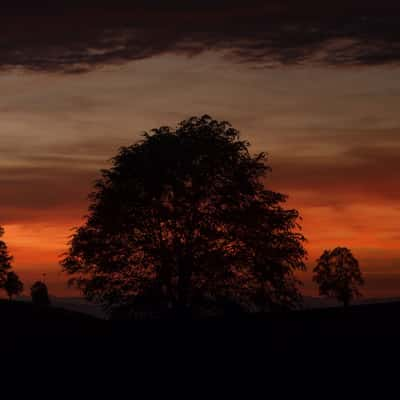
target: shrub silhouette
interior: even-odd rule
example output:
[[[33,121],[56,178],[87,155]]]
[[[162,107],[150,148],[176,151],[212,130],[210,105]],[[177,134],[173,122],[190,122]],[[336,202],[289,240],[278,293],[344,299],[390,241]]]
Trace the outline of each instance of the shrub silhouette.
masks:
[[[37,281],[32,285],[31,289],[31,293],[32,303],[36,305],[42,306],[46,306],[50,305],[50,301],[47,287],[45,283],[41,281]]]
[[[157,303],[160,308],[185,313],[192,309],[193,299],[203,296],[216,299],[233,299],[237,302],[257,304],[260,309],[295,307],[302,301],[294,271],[305,269],[304,260],[303,236],[299,232],[298,211],[282,208],[287,196],[264,188],[265,177],[270,170],[265,153],[250,155],[248,142],[240,140],[239,133],[227,122],[219,122],[207,116],[191,118],[180,123],[176,129],[162,127],[145,134],[143,140],[131,146],[122,148],[114,158],[112,168],[103,171],[90,197],[91,203],[86,223],[76,231],[71,241],[69,250],[62,261],[63,270],[71,276],[70,283],[80,288],[87,299],[100,303],[107,309],[118,306],[135,308],[135,299],[149,299],[149,304]]]
[[[354,298],[362,295],[357,288],[365,283],[364,282],[358,262],[349,249],[342,247],[338,247],[331,251],[326,249],[317,261],[317,265],[314,270],[313,281],[317,283],[319,287],[319,291],[320,295],[332,297],[343,303],[346,308]]]
[[[15,272],[12,271],[7,273],[5,281],[3,287],[5,290],[10,300],[12,300],[12,297],[15,296],[20,295],[23,291],[24,285]]]
[[[9,255],[8,249],[6,244],[4,241],[0,240],[0,287],[4,287],[3,286],[7,277],[7,273],[11,268],[12,256]],[[2,237],[4,233],[4,229],[0,226],[0,238]]]

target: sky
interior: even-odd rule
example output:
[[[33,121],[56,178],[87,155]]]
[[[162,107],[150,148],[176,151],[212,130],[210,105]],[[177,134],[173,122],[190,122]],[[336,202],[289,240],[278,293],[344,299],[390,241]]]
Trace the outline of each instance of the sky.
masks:
[[[400,139],[400,29],[398,25],[400,6],[393,1],[339,1],[333,6],[314,1],[295,2],[289,1],[203,2],[126,2],[117,0],[112,2],[57,2],[56,6],[48,2],[15,2],[5,7],[0,18],[0,222],[6,230],[5,239],[15,259],[14,267],[28,286],[45,274],[51,294],[71,297],[77,293],[66,286],[66,279],[58,263],[74,227],[81,225],[88,206],[87,196],[101,168],[107,167],[120,146],[133,144],[143,132],[164,125],[175,126],[179,121],[194,115],[208,114],[217,119],[229,120],[252,145],[251,151],[267,151],[272,171],[265,182],[267,186],[289,195],[288,206],[300,210],[309,258],[309,271],[299,277],[305,282],[304,293],[314,295],[317,291],[310,281],[312,267],[323,250],[340,246],[350,247],[359,260],[366,279],[366,297],[400,296],[400,187],[398,182]]]

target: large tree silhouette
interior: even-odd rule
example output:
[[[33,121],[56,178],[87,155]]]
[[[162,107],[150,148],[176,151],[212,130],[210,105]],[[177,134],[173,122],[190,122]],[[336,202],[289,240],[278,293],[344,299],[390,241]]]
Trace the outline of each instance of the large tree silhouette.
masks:
[[[7,276],[7,272],[11,269],[12,256],[9,254],[7,246],[5,242],[1,240],[0,241],[0,287],[2,287],[3,286]],[[4,233],[4,229],[0,226],[0,238],[2,237]]]
[[[256,303],[262,309],[275,307],[294,308],[301,300],[294,271],[304,269],[305,250],[302,245],[304,238],[299,232],[298,211],[281,207],[287,196],[264,188],[265,177],[269,170],[265,153],[250,156],[248,142],[239,139],[239,132],[228,123],[216,121],[207,116],[191,118],[180,123],[176,129],[162,127],[145,134],[143,140],[129,147],[121,148],[110,169],[102,171],[102,178],[96,182],[86,223],[76,231],[71,241],[69,250],[62,262],[63,269],[71,276],[71,283],[76,284],[88,299],[104,305],[106,309],[118,305],[133,307],[138,303],[157,304],[180,311],[189,309],[200,298],[212,298],[221,304],[227,300]]]
[[[342,247],[338,247],[333,250],[325,250],[321,257],[317,260],[317,264],[314,270],[313,280],[318,284],[320,295],[332,297],[343,303],[346,308],[354,298],[360,296],[361,294],[358,288],[364,284],[364,282],[358,262],[349,249]]]

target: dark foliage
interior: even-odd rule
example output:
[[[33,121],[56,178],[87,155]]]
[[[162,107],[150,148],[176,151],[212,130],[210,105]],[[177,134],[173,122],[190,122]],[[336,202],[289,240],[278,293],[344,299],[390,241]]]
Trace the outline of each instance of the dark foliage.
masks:
[[[12,300],[12,297],[15,296],[19,295],[23,292],[24,286],[22,282],[19,278],[17,274],[12,271],[7,273],[5,281],[3,287],[5,290],[10,300]]]
[[[11,269],[12,256],[9,255],[8,249],[6,244],[4,241],[0,240],[0,287],[2,287],[3,286],[7,276],[7,272]],[[2,237],[4,233],[4,229],[0,226],[0,238]]]
[[[349,249],[341,247],[338,247],[331,251],[327,249],[317,261],[317,265],[314,270],[314,275],[313,279],[319,286],[319,291],[320,295],[332,297],[343,303],[346,308],[352,299],[361,295],[358,289],[364,282],[358,262]]]
[[[245,305],[254,304],[260,309],[296,307],[302,301],[294,271],[306,269],[304,263],[305,251],[302,245],[304,238],[299,232],[298,211],[281,208],[287,197],[264,188],[265,175],[269,172],[265,153],[250,156],[248,142],[240,140],[239,133],[229,123],[216,121],[207,116],[198,118],[194,117],[180,123],[176,129],[162,127],[144,135],[143,140],[129,147],[122,148],[114,159],[112,168],[104,171],[91,196],[91,206],[85,225],[78,229],[72,239],[69,252],[62,261],[63,270],[72,276],[71,283],[76,284],[88,299],[104,305],[108,309],[119,306],[136,308],[141,304],[153,304],[160,311],[172,310],[186,312],[192,309],[196,299],[207,298],[219,303],[224,299]]]
[[[31,290],[31,296],[33,304],[41,306],[46,306],[50,305],[50,301],[47,287],[45,283],[41,281],[37,281],[32,285]]]

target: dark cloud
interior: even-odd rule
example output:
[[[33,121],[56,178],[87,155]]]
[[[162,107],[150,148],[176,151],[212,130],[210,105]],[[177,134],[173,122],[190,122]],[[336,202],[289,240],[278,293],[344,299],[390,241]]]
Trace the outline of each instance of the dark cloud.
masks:
[[[0,67],[9,68],[21,66],[32,70],[47,71],[82,72],[100,65],[126,62],[168,53],[175,53],[191,56],[207,50],[216,50],[237,61],[262,66],[278,64],[320,63],[334,65],[357,65],[396,64],[400,61],[400,6],[397,1],[341,0],[330,3],[313,0],[300,1],[282,0],[237,2],[233,1],[170,1],[127,2],[123,1],[60,1],[54,2],[35,2],[35,6],[20,1],[4,7],[0,19]]]

